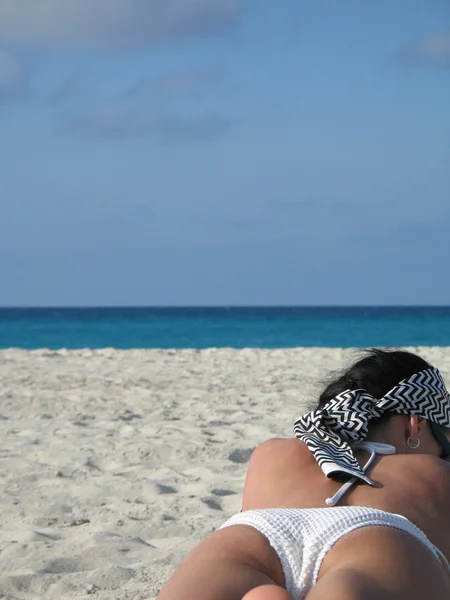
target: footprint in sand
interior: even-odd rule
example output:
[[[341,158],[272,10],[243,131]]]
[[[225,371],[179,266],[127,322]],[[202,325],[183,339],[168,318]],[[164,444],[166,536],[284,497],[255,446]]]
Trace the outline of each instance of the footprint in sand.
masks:
[[[157,482],[156,487],[157,489],[159,494],[173,494],[178,493],[178,490],[172,486],[158,483]]]
[[[205,497],[207,498],[201,498],[201,501],[205,504],[210,508],[216,510],[221,511],[223,510],[221,505],[220,505],[219,501],[214,498],[210,497]]]
[[[235,449],[228,457],[229,461],[239,464],[243,464],[248,462],[255,448],[246,448],[242,449]]]
[[[237,494],[237,492],[230,490],[218,488],[211,490],[211,494],[216,496],[223,497],[224,497]]]

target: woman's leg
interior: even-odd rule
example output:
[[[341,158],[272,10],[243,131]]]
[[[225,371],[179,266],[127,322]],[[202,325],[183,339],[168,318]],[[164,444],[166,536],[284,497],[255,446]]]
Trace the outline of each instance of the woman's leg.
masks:
[[[448,571],[425,544],[406,532],[387,527],[368,527],[356,531],[341,539],[325,559],[324,563],[325,567],[323,575],[308,594],[306,600],[399,600],[448,600],[450,596],[450,579]],[[332,562],[325,564],[328,558]]]
[[[283,588],[279,586],[275,585],[263,585],[252,590],[246,594],[243,598],[243,600],[293,600],[293,597]]]
[[[254,589],[269,586],[275,587],[283,585],[283,574],[280,562],[268,541],[260,532],[249,526],[236,525],[212,533],[195,548],[178,567],[158,595],[158,600],[241,600],[246,594]],[[278,600],[286,600],[285,596]]]

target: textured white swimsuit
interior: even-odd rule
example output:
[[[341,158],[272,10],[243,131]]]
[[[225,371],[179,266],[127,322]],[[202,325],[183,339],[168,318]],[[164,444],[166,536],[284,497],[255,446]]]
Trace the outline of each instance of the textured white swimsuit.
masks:
[[[221,528],[233,525],[250,525],[265,536],[278,556],[282,567],[287,591],[297,600],[303,599],[317,581],[319,570],[325,556],[337,541],[354,530],[369,526],[387,526],[402,530],[421,540],[444,564],[448,564],[444,556],[429,540],[422,531],[403,516],[365,507],[344,506],[340,507],[305,509],[270,509],[247,511],[237,514],[227,521]]]
[[[439,549],[435,547],[421,530],[403,516],[367,507],[352,506],[332,507],[325,508],[299,509],[278,508],[246,511],[236,514],[222,525],[220,529],[234,525],[247,525],[253,527],[265,536],[276,553],[281,563],[287,591],[297,600],[302,600],[316,583],[321,565],[327,553],[339,539],[359,528],[370,526],[382,526],[395,528],[407,532],[423,542],[445,566],[450,567],[445,557]],[[348,483],[344,487],[348,490]]]

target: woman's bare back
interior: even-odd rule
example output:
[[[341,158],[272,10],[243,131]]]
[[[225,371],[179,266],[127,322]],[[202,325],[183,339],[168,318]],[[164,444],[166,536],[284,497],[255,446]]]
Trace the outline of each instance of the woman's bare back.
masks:
[[[429,593],[437,600],[447,600],[450,589],[450,578],[426,546],[409,534],[387,527],[366,527],[344,536],[328,553],[320,568],[318,582],[307,597],[313,600],[332,597],[345,600],[373,598],[421,599]],[[194,597],[204,600],[241,600],[251,589],[255,592],[247,600],[260,600],[257,588],[268,585],[268,600],[275,600],[270,587],[283,589],[285,581],[280,561],[268,541],[259,531],[244,525],[237,525],[216,531],[201,542],[180,566],[161,592],[159,600],[177,600]],[[424,455],[410,456],[396,455],[379,458],[369,474],[377,486],[357,485],[342,500],[339,505],[364,506],[403,515],[421,529],[450,562],[450,515],[447,507],[450,496],[450,466],[439,459]],[[326,508],[325,499],[331,496],[340,488],[340,484],[326,478],[304,444],[296,439],[276,439],[265,442],[255,450],[250,460],[243,498],[243,510],[274,508]],[[399,551],[403,561],[398,561]]]
[[[379,457],[368,473],[376,486],[356,485],[339,502],[340,506],[365,506],[404,516],[421,529],[435,546],[439,548],[450,563],[450,465],[438,458],[427,455],[392,455]],[[325,500],[341,488],[341,483],[326,478],[306,446],[297,439],[270,439],[256,449],[250,461],[243,497],[243,510],[271,508],[315,508],[326,507]],[[363,462],[368,458],[365,452],[356,456]]]

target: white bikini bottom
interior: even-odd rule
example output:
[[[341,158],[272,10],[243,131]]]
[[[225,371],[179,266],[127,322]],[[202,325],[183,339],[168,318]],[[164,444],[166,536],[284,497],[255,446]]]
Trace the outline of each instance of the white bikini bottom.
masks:
[[[265,536],[277,554],[283,570],[286,590],[297,600],[302,600],[317,581],[319,570],[325,556],[337,541],[349,533],[359,528],[371,526],[381,526],[392,527],[407,532],[423,542],[443,564],[449,566],[442,552],[434,546],[422,531],[403,516],[365,507],[344,506],[340,507],[305,509],[266,509],[241,512],[230,518],[221,528],[237,525],[247,525],[253,527]]]

